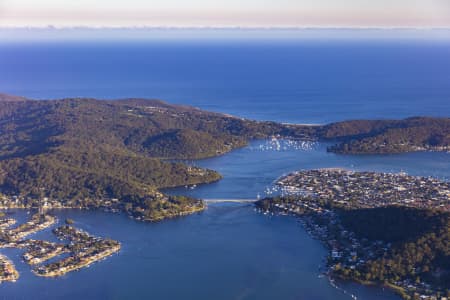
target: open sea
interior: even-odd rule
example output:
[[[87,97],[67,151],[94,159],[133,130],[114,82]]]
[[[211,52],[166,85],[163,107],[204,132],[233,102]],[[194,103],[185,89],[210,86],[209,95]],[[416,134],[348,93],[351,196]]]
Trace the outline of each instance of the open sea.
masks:
[[[321,123],[358,118],[400,118],[419,115],[450,116],[450,41],[293,41],[209,41],[177,41],[82,42],[38,42],[32,43],[0,42],[0,91],[35,98],[92,97],[104,98],[143,97],[157,98],[174,103],[187,104],[209,110],[224,112],[253,119],[305,123]]]
[[[349,119],[400,118],[422,115],[450,117],[450,43],[442,41],[276,41],[199,41],[99,42],[0,42],[0,91],[40,99],[71,97],[92,97],[113,99],[127,97],[159,98],[167,101],[259,120],[271,120],[293,123],[324,123]],[[188,217],[151,224],[134,221],[123,215],[91,211],[65,210],[54,212],[62,224],[67,217],[75,219],[75,225],[97,235],[110,237],[120,241],[124,247],[120,253],[80,271],[55,279],[45,279],[34,276],[20,257],[21,250],[0,249],[2,253],[13,259],[21,275],[16,283],[0,284],[0,299],[301,299],[308,300],[337,299],[351,299],[351,294],[362,300],[399,299],[393,293],[378,287],[366,287],[351,283],[338,282],[338,289],[319,273],[326,251],[319,241],[311,239],[294,217],[266,216],[257,213],[251,204],[210,204],[206,211]],[[180,188],[169,191],[175,194],[185,194],[208,199],[255,199],[281,175],[294,170],[325,167],[343,167],[351,169],[397,172],[404,171],[412,175],[429,176],[450,180],[450,154],[433,152],[390,155],[338,155],[325,152],[326,144],[316,144],[301,148],[288,146],[277,151],[264,141],[254,141],[249,146],[216,158],[188,162],[222,172],[224,179],[220,182],[191,189]],[[31,236],[34,238],[54,239],[49,229]],[[25,211],[11,211],[14,217],[24,221],[28,216]]]

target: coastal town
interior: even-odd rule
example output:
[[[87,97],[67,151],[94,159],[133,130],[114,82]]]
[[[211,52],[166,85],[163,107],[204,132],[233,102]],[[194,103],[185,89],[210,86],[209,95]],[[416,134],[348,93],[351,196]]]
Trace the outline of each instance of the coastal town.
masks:
[[[327,169],[309,170],[292,173],[279,179],[276,184],[289,194],[299,194],[303,200],[309,200],[313,203],[331,203],[335,205],[354,208],[368,208],[381,207],[389,205],[399,205],[420,208],[435,208],[450,211],[450,182],[440,180],[430,177],[416,177],[401,173],[357,172],[336,168],[334,169]]]
[[[27,239],[29,235],[41,231],[50,227],[57,223],[57,218],[41,211],[32,216],[30,220],[14,228],[9,228],[16,224],[16,220],[12,218],[6,218],[0,219],[0,248],[17,248],[26,250],[22,255],[24,262],[32,266],[32,270],[35,275],[45,277],[56,277],[88,266],[120,251],[121,245],[118,241],[93,236],[81,230],[68,225],[64,225],[54,229],[53,232],[61,242],[52,242],[43,240]],[[0,282],[15,282],[19,277],[19,273],[16,269],[13,262],[3,255],[0,255]],[[46,264],[44,263],[63,254],[69,254],[59,260]],[[69,240],[68,244],[62,243]]]
[[[87,210],[92,209],[115,213],[124,212],[131,218],[141,221],[152,222],[156,222],[167,219],[184,216],[203,211],[206,207],[204,202],[198,199],[189,198],[181,196],[168,196],[158,191],[154,191],[152,196],[145,202],[152,205],[150,208],[145,209],[143,203],[122,202],[118,198],[96,197],[91,197],[64,202],[59,199],[46,197],[39,198],[21,195],[5,195],[0,193],[0,210],[17,209],[42,209],[46,210],[55,209],[80,209]],[[189,172],[200,176],[205,175],[197,168],[189,167]],[[0,220],[0,229],[4,226],[8,226],[13,224],[7,224],[12,220]],[[198,185],[194,184],[184,186],[187,188],[193,189]]]
[[[19,274],[14,265],[6,256],[0,254],[0,283],[3,282],[14,282],[19,278]]]
[[[60,201],[60,199],[44,197],[40,198],[18,195],[5,195],[0,193],[0,209],[31,209],[39,207],[43,209],[80,209],[99,208],[110,211],[117,211],[120,209],[119,204],[119,200],[115,198],[109,198],[89,199],[89,203],[87,203],[81,199],[77,201],[68,202],[64,202]],[[0,230],[1,228],[1,223],[5,221],[0,221]]]
[[[325,272],[330,278],[355,279],[352,274],[364,272],[367,268],[367,263],[387,256],[392,250],[394,243],[374,239],[362,238],[349,229],[343,224],[340,212],[356,212],[395,207],[411,209],[429,209],[447,213],[450,208],[450,183],[431,178],[409,176],[403,173],[396,174],[368,172],[357,172],[340,169],[320,169],[295,172],[281,178],[275,183],[281,188],[283,194],[277,197],[266,198],[259,201],[257,205],[263,214],[276,213],[300,216],[299,221],[311,236],[321,241],[329,251],[326,261],[326,268]],[[405,299],[447,299],[448,290],[434,287],[418,278],[414,279],[404,277],[396,280],[386,281],[383,284],[399,293]],[[357,279],[361,283],[372,284],[371,274],[366,274],[364,280]]]

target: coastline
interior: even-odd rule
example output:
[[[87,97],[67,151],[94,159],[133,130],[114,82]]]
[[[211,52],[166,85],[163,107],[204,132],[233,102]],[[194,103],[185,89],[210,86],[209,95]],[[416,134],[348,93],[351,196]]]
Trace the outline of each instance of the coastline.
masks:
[[[325,274],[330,278],[390,288],[404,299],[411,299],[417,295],[425,299],[431,299],[445,293],[446,287],[441,278],[430,279],[425,276],[441,268],[439,254],[447,237],[445,232],[449,216],[448,194],[450,183],[429,177],[410,176],[404,173],[350,172],[337,168],[324,168],[291,173],[279,179],[276,183],[286,188],[288,195],[262,199],[256,203],[259,210],[265,214],[269,212],[297,216],[308,234],[322,243],[328,251]],[[421,247],[427,247],[430,259],[426,261],[415,259],[412,250],[425,256]],[[391,234],[376,229],[378,222],[385,224],[387,232],[396,232]],[[289,193],[289,188],[303,189],[298,193]],[[384,259],[389,260],[389,268],[384,269]],[[407,262],[402,259],[403,254],[411,257]],[[408,267],[411,263],[416,267],[411,271]],[[421,225],[412,226],[411,221]],[[409,195],[414,195],[414,200],[409,199]],[[427,246],[433,242],[435,246]]]
[[[70,272],[79,270],[90,265],[110,256],[120,251],[121,247],[120,243],[116,246],[110,249],[105,250],[91,257],[84,262],[83,263],[75,264],[64,267],[64,269],[53,271],[46,273],[41,273],[40,274],[39,269],[34,269],[32,270],[33,274],[34,274],[41,277],[57,277],[65,275],[65,274]]]
[[[332,248],[322,239],[315,235],[306,225],[305,214],[278,212],[282,216],[290,215],[296,218],[301,221],[302,227],[304,231],[308,233],[309,236],[315,240],[319,241],[322,246],[326,249],[328,253],[323,258],[322,262],[319,267],[320,274],[326,276],[330,282],[331,286],[335,287],[337,289],[341,290],[345,293],[350,295],[354,300],[357,297],[352,294],[349,294],[349,292],[343,288],[338,286],[336,281],[340,281],[348,283],[355,283],[359,284],[363,286],[372,286],[380,288],[387,288],[396,294],[404,299],[410,299],[406,292],[404,288],[395,285],[387,282],[382,282],[368,281],[351,278],[343,276],[334,272],[332,267],[330,267],[328,261],[327,263],[327,258],[331,252]]]
[[[382,288],[386,288],[390,290],[404,299],[410,299],[405,289],[401,287],[388,282],[382,282],[384,283],[379,282],[362,280],[352,278],[348,278],[340,275],[338,274],[328,273],[327,271],[326,276],[327,276],[332,280],[339,280],[345,282],[352,283],[356,283],[365,286],[372,286]]]

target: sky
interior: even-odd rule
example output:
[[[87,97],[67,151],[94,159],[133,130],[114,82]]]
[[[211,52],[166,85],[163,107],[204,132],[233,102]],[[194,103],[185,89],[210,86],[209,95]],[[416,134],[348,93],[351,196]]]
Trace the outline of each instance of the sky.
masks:
[[[0,0],[0,27],[74,27],[78,26],[93,27],[255,27],[327,27],[364,28],[368,27],[395,28],[450,28],[450,0],[258,0],[125,0]]]

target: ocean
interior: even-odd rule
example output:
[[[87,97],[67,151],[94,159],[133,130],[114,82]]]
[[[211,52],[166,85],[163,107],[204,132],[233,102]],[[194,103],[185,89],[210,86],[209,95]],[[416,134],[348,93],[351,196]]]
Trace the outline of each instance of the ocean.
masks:
[[[0,91],[40,99],[72,97],[120,98],[125,97],[155,98],[254,119],[296,123],[324,123],[349,119],[402,118],[419,115],[434,116],[450,116],[450,41],[306,41],[297,40],[275,41],[244,41],[240,40],[212,41],[198,40],[181,42],[171,41],[136,41],[122,42],[118,41],[52,42],[0,42]]]
[[[0,43],[0,91],[38,99],[73,97],[91,97],[113,99],[127,97],[156,98],[253,119],[295,123],[325,123],[349,119],[402,118],[420,115],[450,117],[450,43],[409,41],[252,41],[216,41],[76,42]],[[0,299],[182,299],[300,299],[311,300],[334,299],[351,299],[351,294],[362,300],[399,299],[393,293],[378,287],[367,287],[339,281],[337,289],[319,272],[327,252],[319,241],[312,239],[294,217],[265,216],[256,212],[251,204],[210,204],[206,212],[153,224],[134,221],[123,215],[92,211],[64,210],[55,212],[60,224],[67,218],[75,219],[75,225],[93,234],[117,239],[124,245],[120,253],[90,267],[55,279],[35,277],[20,257],[22,251],[0,249],[14,261],[22,277],[15,283],[0,284]],[[217,170],[225,176],[220,182],[191,189],[179,188],[167,192],[211,199],[255,199],[280,176],[294,170],[327,167],[394,172],[404,171],[416,176],[433,176],[446,180],[450,179],[450,154],[433,152],[389,155],[338,155],[326,152],[326,144],[318,143],[305,148],[288,147],[279,151],[267,146],[267,141],[253,141],[249,146],[215,158],[188,162]],[[49,229],[36,234],[32,238],[54,239]],[[12,211],[14,217],[24,221],[28,215],[23,211]]]

